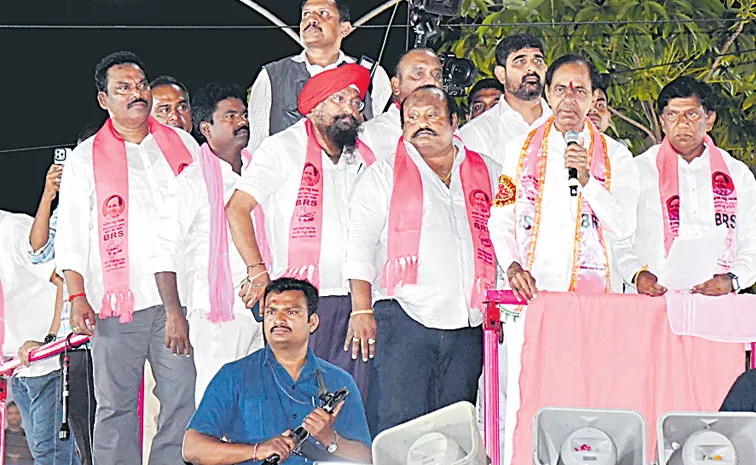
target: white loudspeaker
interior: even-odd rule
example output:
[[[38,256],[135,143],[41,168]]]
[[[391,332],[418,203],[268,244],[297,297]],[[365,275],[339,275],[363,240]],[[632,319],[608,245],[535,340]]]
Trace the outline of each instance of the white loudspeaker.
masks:
[[[474,406],[468,402],[459,402],[384,431],[374,439],[372,449],[373,465],[485,465],[487,461],[483,440],[477,426]]]
[[[543,407],[535,414],[533,425],[534,445],[534,465],[647,465],[647,456],[646,424],[642,415],[635,411],[547,407]]]
[[[659,419],[657,428],[658,442],[658,465],[707,465],[711,464],[730,465],[747,465],[756,464],[756,413],[748,412],[672,412],[664,415]]]

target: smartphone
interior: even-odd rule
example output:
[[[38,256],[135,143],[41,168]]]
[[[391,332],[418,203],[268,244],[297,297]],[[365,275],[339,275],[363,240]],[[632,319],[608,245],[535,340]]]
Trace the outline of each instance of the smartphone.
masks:
[[[60,147],[54,149],[54,156],[53,163],[57,165],[64,165],[66,160],[68,156],[72,151],[70,148]]]
[[[371,71],[371,75],[376,64],[375,60],[372,59],[364,55],[362,55],[358,63],[360,65]]]

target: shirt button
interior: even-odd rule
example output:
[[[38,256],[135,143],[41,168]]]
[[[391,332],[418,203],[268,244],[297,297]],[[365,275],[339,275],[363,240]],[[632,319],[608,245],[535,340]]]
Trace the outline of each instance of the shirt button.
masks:
[[[296,385],[292,385],[292,390],[296,390]]]
[[[293,414],[293,419],[297,419],[297,414]]]

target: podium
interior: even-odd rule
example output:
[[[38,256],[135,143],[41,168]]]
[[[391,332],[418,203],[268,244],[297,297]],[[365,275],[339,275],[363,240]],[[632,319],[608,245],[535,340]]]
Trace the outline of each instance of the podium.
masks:
[[[522,356],[522,371],[519,378],[522,402],[514,427],[513,465],[531,465],[533,454],[532,416],[542,407],[563,407],[634,410],[643,414],[649,429],[648,438],[656,437],[656,424],[660,416],[671,411],[716,411],[738,375],[744,371],[744,344],[715,342],[700,337],[680,336],[673,334],[667,316],[666,299],[624,294],[594,295],[543,292],[528,304],[517,300],[511,291],[488,291],[488,306],[484,321],[484,433],[486,449],[493,465],[502,463],[500,440],[498,350],[499,336],[503,328],[518,313],[512,311],[512,306],[526,305],[518,324],[524,324],[525,339]],[[657,453],[655,441],[649,441],[648,460],[653,460]],[[600,353],[592,353],[588,348],[596,348]],[[722,318],[727,318],[727,312],[722,310]],[[621,391],[617,395],[610,386]],[[689,367],[689,372],[678,368]],[[503,311],[501,305],[510,307]]]

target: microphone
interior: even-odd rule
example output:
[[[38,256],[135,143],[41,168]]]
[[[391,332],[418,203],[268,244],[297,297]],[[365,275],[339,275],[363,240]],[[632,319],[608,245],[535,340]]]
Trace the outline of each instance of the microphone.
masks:
[[[578,191],[578,185],[579,187],[577,168],[568,168],[568,184],[571,197],[577,197]],[[574,144],[577,144],[580,136],[578,132],[570,130],[565,135],[565,139],[568,147]]]

